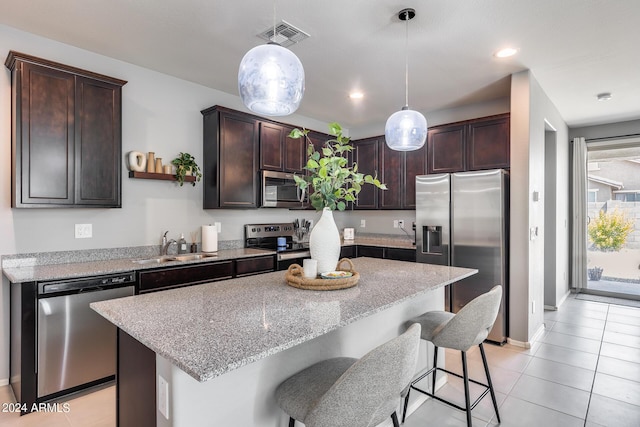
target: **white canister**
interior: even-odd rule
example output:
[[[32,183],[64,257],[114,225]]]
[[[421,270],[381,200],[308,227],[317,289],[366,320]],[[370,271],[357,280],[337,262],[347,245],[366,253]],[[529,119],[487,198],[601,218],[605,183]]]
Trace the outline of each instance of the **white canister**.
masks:
[[[354,240],[354,228],[344,228],[343,232],[343,236],[344,240]]]
[[[316,278],[318,274],[317,267],[317,261],[313,259],[304,259],[303,262],[303,274],[305,278]]]

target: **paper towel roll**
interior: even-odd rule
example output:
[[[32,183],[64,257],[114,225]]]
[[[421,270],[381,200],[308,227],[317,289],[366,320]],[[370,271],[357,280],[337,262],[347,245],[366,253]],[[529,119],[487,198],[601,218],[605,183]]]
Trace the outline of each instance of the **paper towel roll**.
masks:
[[[218,248],[218,238],[217,227],[214,225],[203,225],[201,229],[202,241],[202,252],[217,252]]]

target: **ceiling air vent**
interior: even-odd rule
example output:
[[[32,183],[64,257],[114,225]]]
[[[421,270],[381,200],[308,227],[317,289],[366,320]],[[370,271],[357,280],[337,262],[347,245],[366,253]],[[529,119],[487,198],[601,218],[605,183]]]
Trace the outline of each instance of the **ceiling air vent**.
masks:
[[[308,34],[283,20],[275,26],[275,36],[273,26],[258,34],[258,37],[262,38],[262,39],[276,43],[283,47],[287,47],[300,42],[309,37],[309,34]]]

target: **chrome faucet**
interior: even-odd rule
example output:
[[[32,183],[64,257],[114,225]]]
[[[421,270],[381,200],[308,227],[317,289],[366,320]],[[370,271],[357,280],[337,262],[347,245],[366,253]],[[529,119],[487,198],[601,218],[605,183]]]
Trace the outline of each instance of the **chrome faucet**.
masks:
[[[167,231],[163,234],[161,252],[161,256],[166,256],[168,253],[168,249],[171,244],[176,244],[177,246],[177,241],[173,239],[167,240],[167,237],[168,231]]]

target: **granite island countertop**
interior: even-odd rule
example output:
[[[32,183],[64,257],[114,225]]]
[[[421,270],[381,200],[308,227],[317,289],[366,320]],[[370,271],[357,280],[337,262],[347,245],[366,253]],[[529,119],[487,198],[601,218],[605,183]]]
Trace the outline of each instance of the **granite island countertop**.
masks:
[[[477,273],[477,270],[417,263],[369,258],[352,259],[356,271],[362,272],[358,286],[338,291],[314,291],[302,290],[286,285],[283,271],[275,272],[106,301],[92,303],[91,307],[107,319],[159,355],[165,358],[198,381],[203,382],[300,344],[415,297]]]
[[[135,271],[153,268],[185,265],[229,260],[268,255],[274,255],[276,251],[246,248],[219,250],[216,255],[197,260],[164,262],[160,264],[156,263],[138,264],[133,261],[140,257],[82,262],[70,262],[57,264],[35,265],[26,264],[15,267],[3,268],[3,274],[13,283],[22,283],[36,281],[65,279]]]

